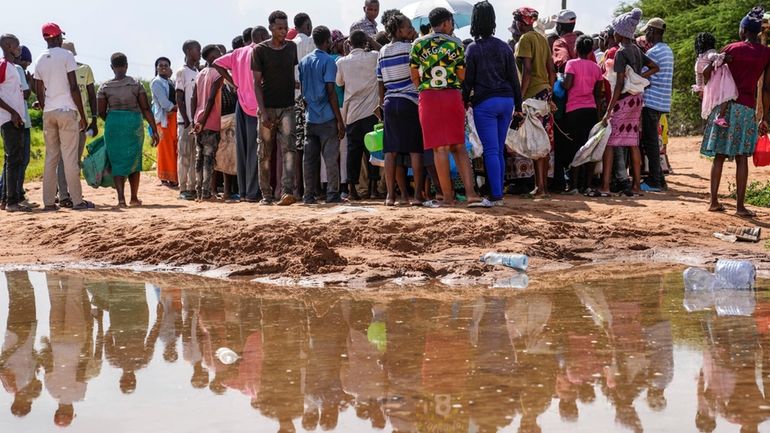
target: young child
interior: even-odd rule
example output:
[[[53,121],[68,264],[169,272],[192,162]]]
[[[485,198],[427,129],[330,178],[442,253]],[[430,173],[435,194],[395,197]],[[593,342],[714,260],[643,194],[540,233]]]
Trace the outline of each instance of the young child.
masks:
[[[201,54],[208,64],[196,77],[191,106],[191,111],[194,115],[193,133],[197,136],[196,179],[196,187],[197,201],[206,201],[212,199],[211,183],[216,153],[220,140],[222,103],[221,90],[224,78],[218,71],[211,66],[215,60],[222,55],[217,45],[208,45],[203,48]]]
[[[725,118],[730,101],[737,99],[738,94],[737,89],[731,73],[725,62],[725,55],[717,52],[715,48],[716,40],[712,34],[705,32],[697,35],[695,41],[695,50],[698,57],[695,65],[696,83],[692,90],[702,98],[702,119],[708,119],[715,107],[719,106],[720,110],[718,115],[714,121],[715,125],[725,128],[730,126]],[[703,73],[710,67],[712,68],[712,74],[707,84]]]

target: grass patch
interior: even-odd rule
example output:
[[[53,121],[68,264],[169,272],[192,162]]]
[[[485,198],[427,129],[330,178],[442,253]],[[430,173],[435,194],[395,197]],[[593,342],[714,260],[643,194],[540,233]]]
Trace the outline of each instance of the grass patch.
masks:
[[[767,208],[770,207],[770,181],[763,182],[755,181],[749,184],[747,188],[745,200],[746,203],[754,206]],[[736,197],[736,188],[734,184],[730,183],[729,186],[730,198],[735,199]]]
[[[30,163],[26,170],[25,181],[37,181],[41,179],[44,171],[45,151],[45,145],[42,128],[33,126],[31,130],[31,152]],[[150,171],[154,165],[157,158],[156,149],[151,146],[152,141],[149,133],[145,132],[145,139],[143,147],[143,164],[142,171]],[[103,121],[99,120],[99,131],[101,136],[104,124]],[[89,143],[97,137],[87,139],[87,144]],[[87,155],[87,149],[83,156]]]

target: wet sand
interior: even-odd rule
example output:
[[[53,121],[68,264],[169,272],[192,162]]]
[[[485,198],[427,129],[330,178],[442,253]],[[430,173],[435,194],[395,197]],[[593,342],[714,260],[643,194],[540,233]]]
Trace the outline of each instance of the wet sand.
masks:
[[[535,201],[507,195],[505,207],[488,210],[459,208],[429,209],[406,207],[384,208],[379,201],[358,202],[350,206],[318,206],[264,207],[253,204],[194,203],[177,200],[177,192],[161,186],[153,175],[143,174],[140,192],[143,208],[117,209],[113,190],[84,187],[86,197],[98,205],[95,211],[21,214],[2,214],[8,233],[0,249],[0,264],[36,267],[51,265],[114,265],[172,269],[221,276],[246,276],[268,280],[283,278],[365,285],[400,278],[409,281],[433,279],[464,284],[482,283],[506,272],[481,265],[477,258],[487,251],[519,252],[531,256],[531,274],[547,273],[558,274],[569,268],[573,276],[582,272],[595,273],[597,263],[624,275],[638,263],[705,265],[720,257],[752,259],[765,276],[770,270],[770,262],[764,238],[757,244],[729,243],[714,238],[712,234],[729,226],[758,225],[766,229],[770,212],[760,208],[754,222],[736,217],[734,200],[724,198],[725,214],[707,213],[709,161],[698,156],[699,138],[679,138],[669,143],[669,159],[675,171],[668,179],[670,192],[635,198],[590,199],[580,196],[554,196],[551,200]],[[728,183],[734,183],[734,163],[726,164],[721,193],[728,194]],[[770,168],[751,168],[750,181],[770,179]],[[28,184],[32,200],[41,201],[41,183]]]

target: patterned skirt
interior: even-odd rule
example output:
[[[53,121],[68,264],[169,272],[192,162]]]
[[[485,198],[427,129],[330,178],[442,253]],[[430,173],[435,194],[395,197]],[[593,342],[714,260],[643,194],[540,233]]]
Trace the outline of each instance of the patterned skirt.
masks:
[[[725,155],[731,160],[737,155],[751,156],[754,152],[758,137],[757,123],[754,108],[733,102],[730,106],[725,119],[730,125],[726,128],[715,125],[714,121],[721,111],[719,105],[713,109],[708,119],[701,148],[701,154],[708,157],[713,157],[717,155]]]
[[[637,95],[630,95],[618,101],[614,107],[611,122],[612,132],[606,146],[617,147],[637,147],[639,144],[641,124],[641,115],[643,107],[643,94]]]

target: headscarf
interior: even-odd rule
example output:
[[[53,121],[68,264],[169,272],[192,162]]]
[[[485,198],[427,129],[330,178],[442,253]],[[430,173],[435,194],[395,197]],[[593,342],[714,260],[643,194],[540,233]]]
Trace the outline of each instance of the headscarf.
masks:
[[[622,36],[630,39],[634,39],[634,35],[637,27],[642,17],[642,10],[638,8],[634,8],[633,10],[617,17],[613,20],[612,25],[614,32]]]
[[[22,45],[21,48],[21,52],[20,59],[21,61],[32,62],[32,55],[28,47]]]
[[[759,6],[755,6],[742,20],[740,26],[744,29],[752,33],[760,33],[761,31],[764,13],[763,8]]]
[[[538,11],[532,8],[527,7],[523,7],[514,11],[513,16],[515,21],[519,21],[527,25],[532,26],[537,20],[539,16]]]
[[[335,44],[340,41],[346,38],[340,30],[332,30],[331,33],[331,38],[332,44]]]

